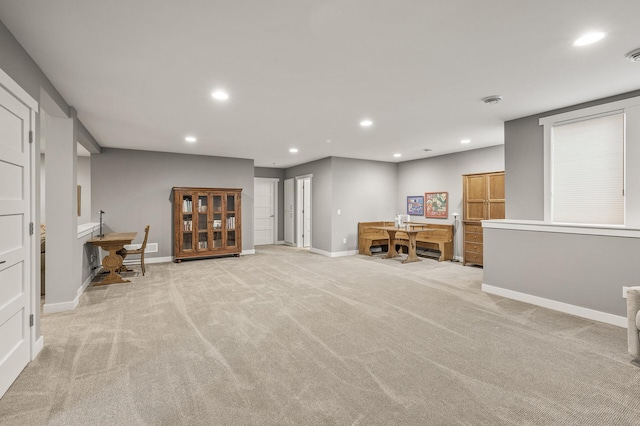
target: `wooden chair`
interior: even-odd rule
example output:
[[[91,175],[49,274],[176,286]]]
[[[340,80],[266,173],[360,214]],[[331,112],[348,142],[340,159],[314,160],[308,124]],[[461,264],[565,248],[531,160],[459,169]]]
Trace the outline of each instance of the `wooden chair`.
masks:
[[[127,259],[132,255],[140,255],[140,263],[142,271],[143,277],[145,274],[144,251],[145,251],[147,243],[149,231],[150,226],[148,224],[145,228],[145,234],[143,242],[140,248],[138,249],[132,250],[128,250],[126,251],[126,255]]]

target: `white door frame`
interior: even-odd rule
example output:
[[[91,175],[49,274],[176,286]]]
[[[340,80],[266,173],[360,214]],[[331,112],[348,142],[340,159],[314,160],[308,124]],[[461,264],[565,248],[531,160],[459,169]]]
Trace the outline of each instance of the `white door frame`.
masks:
[[[273,189],[273,201],[272,199],[273,207],[273,239],[272,244],[277,244],[278,240],[278,188],[279,178],[266,178],[254,177],[254,195],[255,193],[255,181],[271,182]],[[254,214],[254,222],[255,220],[255,212]],[[255,228],[255,221],[254,223],[254,230]],[[255,240],[255,234],[254,237]]]
[[[294,214],[295,210],[294,204],[295,196],[295,178],[289,178],[284,180],[284,210],[283,214],[284,234],[284,244],[295,246],[295,218]]]
[[[304,247],[303,235],[304,227],[304,214],[303,216],[304,200],[302,194],[303,182],[308,182],[309,186],[309,190],[311,190],[312,184],[311,185],[313,174],[309,174],[307,175],[297,176],[296,179],[296,247]],[[309,214],[311,222],[313,219],[311,215],[312,207],[312,200],[310,197],[309,202],[311,207],[307,213]],[[309,247],[313,246],[311,242],[313,235],[311,232],[309,243]]]

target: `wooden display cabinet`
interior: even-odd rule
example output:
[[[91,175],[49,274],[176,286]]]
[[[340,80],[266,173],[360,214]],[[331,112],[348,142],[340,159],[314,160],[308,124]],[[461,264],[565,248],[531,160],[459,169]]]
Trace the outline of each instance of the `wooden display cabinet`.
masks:
[[[483,266],[483,233],[481,221],[491,219],[505,219],[505,197],[504,172],[488,173],[463,175],[463,199],[464,213],[463,217],[464,231],[464,265],[469,263]]]
[[[183,259],[211,257],[225,255],[234,255],[239,256],[242,250],[241,219],[241,189],[196,188],[180,187],[173,187],[174,229],[174,261],[179,262]]]

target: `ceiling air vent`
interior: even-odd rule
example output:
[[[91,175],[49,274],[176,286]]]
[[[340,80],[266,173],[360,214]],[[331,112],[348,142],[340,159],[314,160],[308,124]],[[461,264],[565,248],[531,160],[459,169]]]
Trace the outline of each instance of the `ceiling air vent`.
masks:
[[[633,50],[626,54],[625,56],[629,61],[634,62],[640,62],[640,48]]]
[[[498,103],[502,100],[502,96],[494,95],[493,96],[489,96],[482,99],[482,100],[485,104],[494,105]]]

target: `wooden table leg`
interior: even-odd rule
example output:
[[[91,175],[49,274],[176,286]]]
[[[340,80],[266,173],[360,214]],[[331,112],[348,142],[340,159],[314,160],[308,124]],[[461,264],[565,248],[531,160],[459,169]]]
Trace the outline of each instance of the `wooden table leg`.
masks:
[[[395,237],[396,231],[392,231],[386,230],[387,233],[389,238],[388,251],[387,255],[384,257],[385,259],[397,257],[398,255],[397,251],[396,250],[394,240],[395,242]]]
[[[102,266],[109,271],[109,275],[106,276],[103,280],[93,285],[96,286],[117,283],[126,283],[131,281],[125,280],[116,272],[120,270],[123,262],[123,258],[116,252],[123,247],[115,246],[104,247],[109,251],[109,254],[103,258],[102,262]]]
[[[409,240],[408,251],[408,257],[401,263],[406,263],[417,262],[423,260],[418,257],[416,252],[417,240],[417,233],[413,232],[407,232]]]

